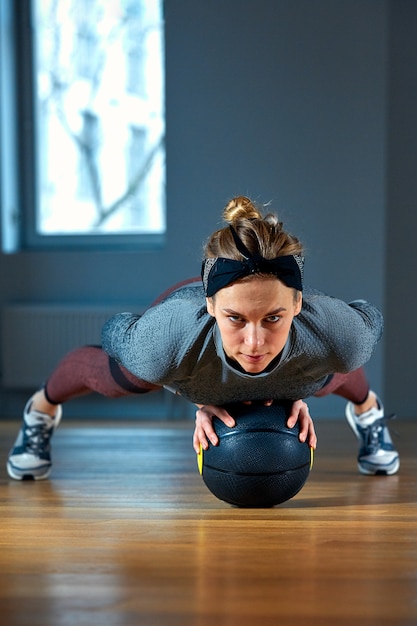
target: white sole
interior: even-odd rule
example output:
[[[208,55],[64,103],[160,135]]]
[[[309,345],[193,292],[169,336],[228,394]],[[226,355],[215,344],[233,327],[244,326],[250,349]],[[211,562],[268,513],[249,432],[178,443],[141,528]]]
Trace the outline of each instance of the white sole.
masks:
[[[50,476],[51,468],[50,468],[44,473],[40,475],[36,475],[36,474],[29,470],[25,472],[20,469],[18,474],[11,464],[7,461],[7,470],[9,477],[15,480],[21,481],[26,480],[33,480],[37,481],[46,479]]]

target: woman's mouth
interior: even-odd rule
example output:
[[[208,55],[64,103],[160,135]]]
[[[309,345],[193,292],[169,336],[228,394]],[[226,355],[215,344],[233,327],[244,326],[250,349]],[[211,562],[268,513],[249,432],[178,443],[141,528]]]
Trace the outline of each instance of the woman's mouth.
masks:
[[[257,363],[261,362],[264,358],[265,355],[254,355],[244,354],[241,356],[243,356],[245,360],[251,363]]]

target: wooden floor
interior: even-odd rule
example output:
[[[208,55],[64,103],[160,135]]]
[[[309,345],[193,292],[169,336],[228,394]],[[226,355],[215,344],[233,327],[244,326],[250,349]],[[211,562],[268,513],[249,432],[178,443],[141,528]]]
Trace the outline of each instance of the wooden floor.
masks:
[[[9,626],[348,626],[416,626],[417,620],[417,418],[415,422],[395,422],[402,463],[399,475],[391,477],[363,477],[356,472],[356,441],[344,421],[316,420],[319,442],[313,471],[305,487],[293,500],[272,509],[236,509],[216,499],[206,488],[197,471],[195,455],[191,446],[192,423],[145,424],[106,422],[92,424],[77,422],[63,424],[54,436],[54,471],[49,482],[17,482],[8,480],[3,461],[0,471],[0,623]],[[15,436],[19,422],[0,423],[1,452],[4,461]]]

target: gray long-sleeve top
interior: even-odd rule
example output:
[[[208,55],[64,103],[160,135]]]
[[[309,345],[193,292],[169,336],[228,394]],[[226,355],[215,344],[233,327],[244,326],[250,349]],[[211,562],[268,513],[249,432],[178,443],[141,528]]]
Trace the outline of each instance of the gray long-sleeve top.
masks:
[[[285,348],[267,370],[258,374],[248,374],[228,360],[223,350],[220,334],[215,319],[208,314],[202,284],[194,283],[176,290],[160,303],[150,308],[141,316],[131,313],[120,313],[109,320],[103,328],[102,337],[103,348],[115,359],[140,379],[163,386],[182,395],[193,403],[218,405],[247,400],[283,399],[294,400],[307,398],[322,388],[332,374],[353,371],[368,361],[382,333],[383,325],[382,315],[376,307],[362,300],[347,303],[312,289],[304,289],[302,311],[294,319]]]

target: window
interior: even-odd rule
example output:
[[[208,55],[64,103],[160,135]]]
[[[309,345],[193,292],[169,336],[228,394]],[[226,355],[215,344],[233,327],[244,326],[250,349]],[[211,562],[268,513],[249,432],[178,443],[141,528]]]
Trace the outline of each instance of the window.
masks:
[[[15,45],[8,56],[3,56],[2,65],[15,61],[17,78],[14,95],[17,113],[16,128],[19,150],[16,171],[16,189],[20,190],[16,204],[19,208],[21,247],[31,248],[55,246],[106,245],[152,245],[161,243],[165,229],[164,59],[162,0],[18,0],[5,0],[15,21]]]

